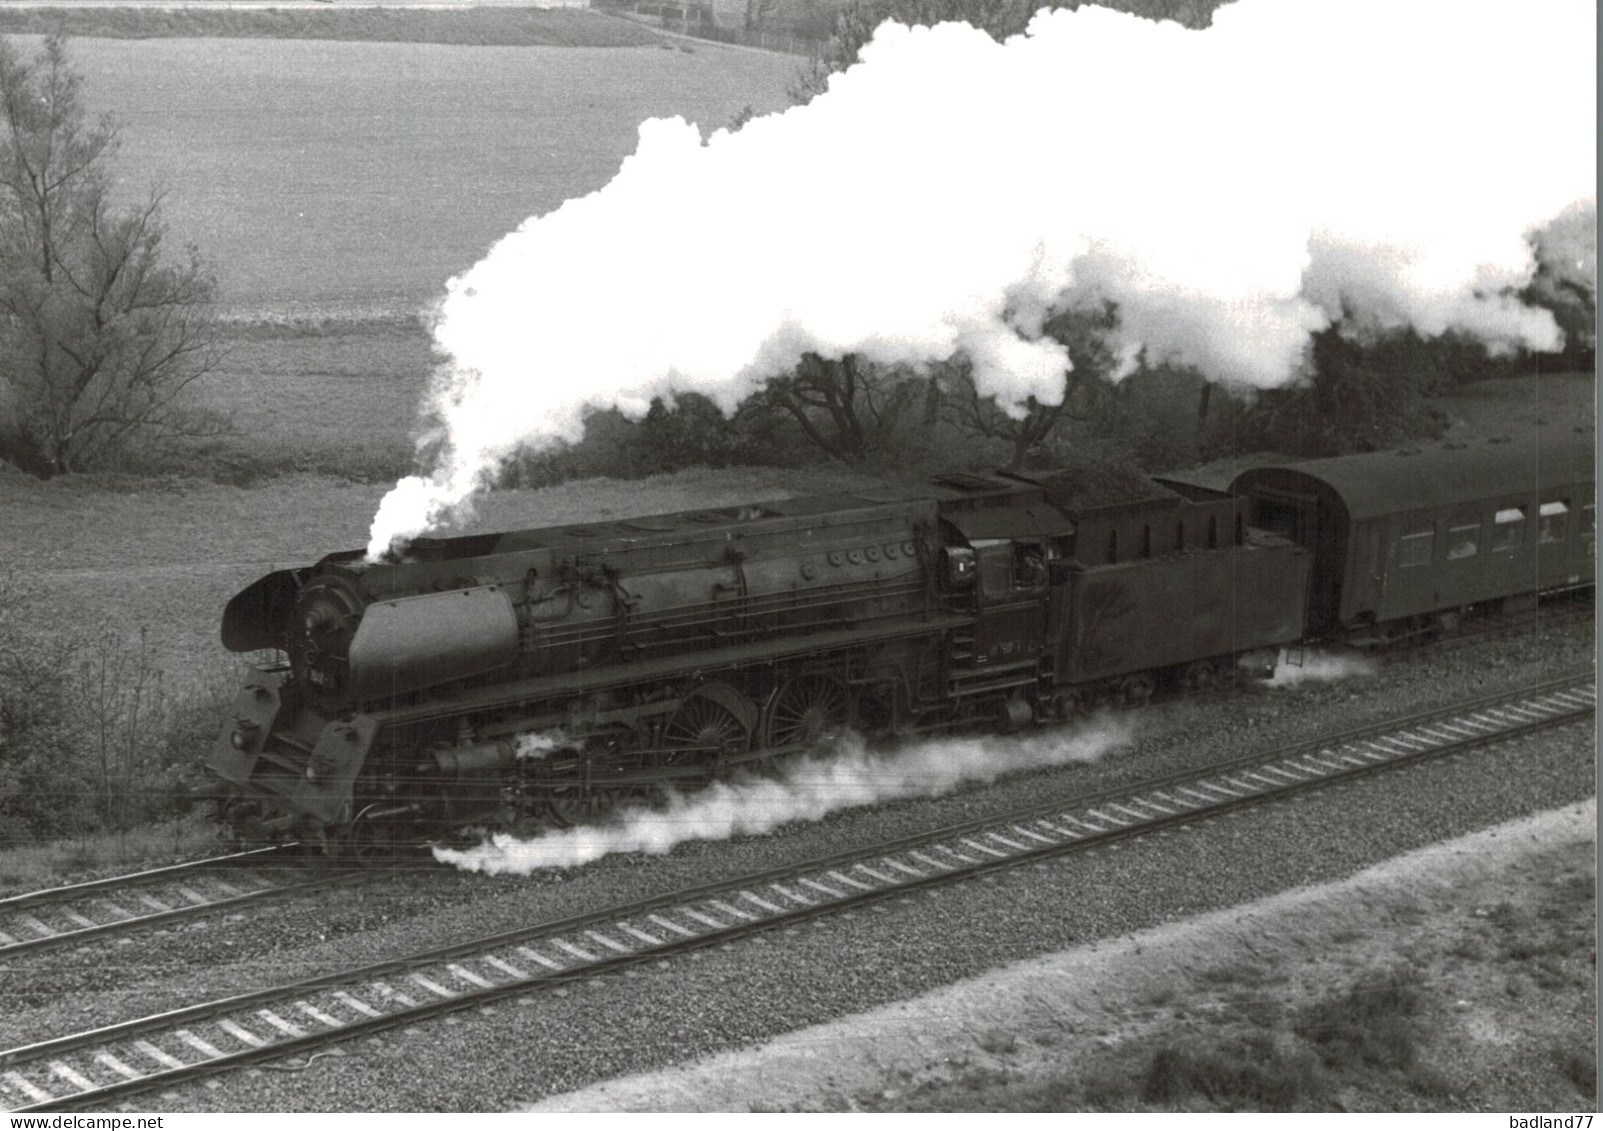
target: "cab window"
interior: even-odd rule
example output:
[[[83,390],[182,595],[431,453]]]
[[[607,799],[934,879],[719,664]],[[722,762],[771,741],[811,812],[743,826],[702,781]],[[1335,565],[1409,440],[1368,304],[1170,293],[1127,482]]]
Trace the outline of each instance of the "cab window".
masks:
[[[1014,549],[1014,589],[1033,590],[1047,586],[1048,574],[1045,549],[1039,544],[1028,543],[1016,545]]]
[[[1013,558],[1010,541],[988,539],[971,542],[978,556],[981,589],[989,598],[1008,595],[1013,589]]]

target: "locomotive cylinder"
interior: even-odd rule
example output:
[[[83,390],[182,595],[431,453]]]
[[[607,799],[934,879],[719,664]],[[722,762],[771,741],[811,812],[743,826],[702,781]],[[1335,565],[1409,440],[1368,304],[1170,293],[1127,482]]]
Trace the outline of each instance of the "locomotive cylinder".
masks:
[[[435,766],[441,774],[458,778],[483,777],[512,764],[516,758],[514,743],[503,740],[495,742],[485,743],[439,750],[434,753]]]

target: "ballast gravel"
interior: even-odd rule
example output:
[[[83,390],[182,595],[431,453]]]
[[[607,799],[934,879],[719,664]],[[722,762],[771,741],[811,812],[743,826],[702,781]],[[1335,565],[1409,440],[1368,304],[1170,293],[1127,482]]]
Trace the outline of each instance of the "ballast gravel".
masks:
[[[1573,725],[1420,769],[1391,774],[1177,831],[1013,871],[637,969],[536,994],[229,1078],[134,1102],[157,1110],[500,1110],[622,1073],[658,1067],[906,997],[1020,959],[1248,900],[1288,887],[1347,875],[1388,855],[1594,794],[1592,731]],[[1065,798],[1578,670],[1591,663],[1592,624],[1584,620],[1389,662],[1367,676],[1153,707],[1136,716],[1133,744],[1094,763],[1025,774],[937,799],[843,812],[765,837],[681,846],[665,856],[628,855],[573,870],[494,878],[434,869],[144,936],[120,945],[41,955],[0,972],[0,1046],[9,1047],[194,1002],[370,962],[981,816],[1060,796]]]

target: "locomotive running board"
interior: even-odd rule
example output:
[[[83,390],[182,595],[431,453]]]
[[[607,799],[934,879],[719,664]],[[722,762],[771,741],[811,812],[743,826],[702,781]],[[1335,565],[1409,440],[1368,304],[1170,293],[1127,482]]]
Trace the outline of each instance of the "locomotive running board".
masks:
[[[437,699],[398,708],[376,710],[368,713],[383,726],[394,726],[436,717],[443,713],[455,715],[557,697],[698,673],[710,673],[759,661],[773,661],[856,646],[938,633],[973,624],[972,616],[940,615],[917,622],[818,633],[790,638],[781,642],[760,641],[729,647],[549,676],[474,690],[446,702]]]

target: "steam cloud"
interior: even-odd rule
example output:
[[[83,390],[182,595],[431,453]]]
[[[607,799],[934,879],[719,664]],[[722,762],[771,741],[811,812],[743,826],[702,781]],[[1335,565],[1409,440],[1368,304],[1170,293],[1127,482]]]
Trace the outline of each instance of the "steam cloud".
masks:
[[[1291,688],[1307,683],[1332,682],[1371,675],[1377,671],[1376,663],[1369,658],[1349,652],[1333,652],[1321,650],[1310,650],[1304,657],[1301,664],[1279,663],[1273,675],[1267,682],[1267,686],[1275,688]]]
[[[611,823],[556,831],[525,841],[499,833],[484,844],[465,850],[435,848],[436,859],[471,872],[526,875],[543,869],[575,867],[614,853],[637,852],[663,854],[682,842],[766,833],[792,820],[810,821],[840,810],[891,800],[937,796],[969,783],[989,783],[1011,772],[1091,761],[1128,742],[1128,726],[1121,720],[1099,719],[1079,729],[1012,738],[935,739],[890,752],[871,752],[856,738],[845,739],[831,756],[794,759],[781,765],[775,777],[715,783],[689,796],[671,794],[666,809],[634,807],[615,815]]]
[[[1595,218],[1595,9],[1583,0],[1237,0],[1204,32],[1093,8],[1039,13],[1027,33],[1000,44],[962,23],[915,30],[889,23],[813,102],[709,137],[680,119],[644,122],[637,149],[606,188],[526,222],[447,288],[434,334],[445,356],[429,410],[441,427],[425,441],[438,460],[428,476],[403,479],[382,503],[371,532],[371,555],[455,517],[509,453],[579,438],[587,405],[643,413],[654,396],[699,391],[729,410],[806,352],[918,364],[966,354],[980,388],[1012,406],[1030,395],[1055,403],[1071,358],[1039,332],[1051,311],[1110,300],[1119,304],[1118,354],[1184,362],[1226,385],[1270,387],[1296,377],[1309,335],[1337,318],[1366,330],[1412,325],[1428,336],[1456,328],[1497,344],[1556,349],[1561,337],[1551,317],[1511,297],[1533,277],[1532,233],[1578,202]]]

